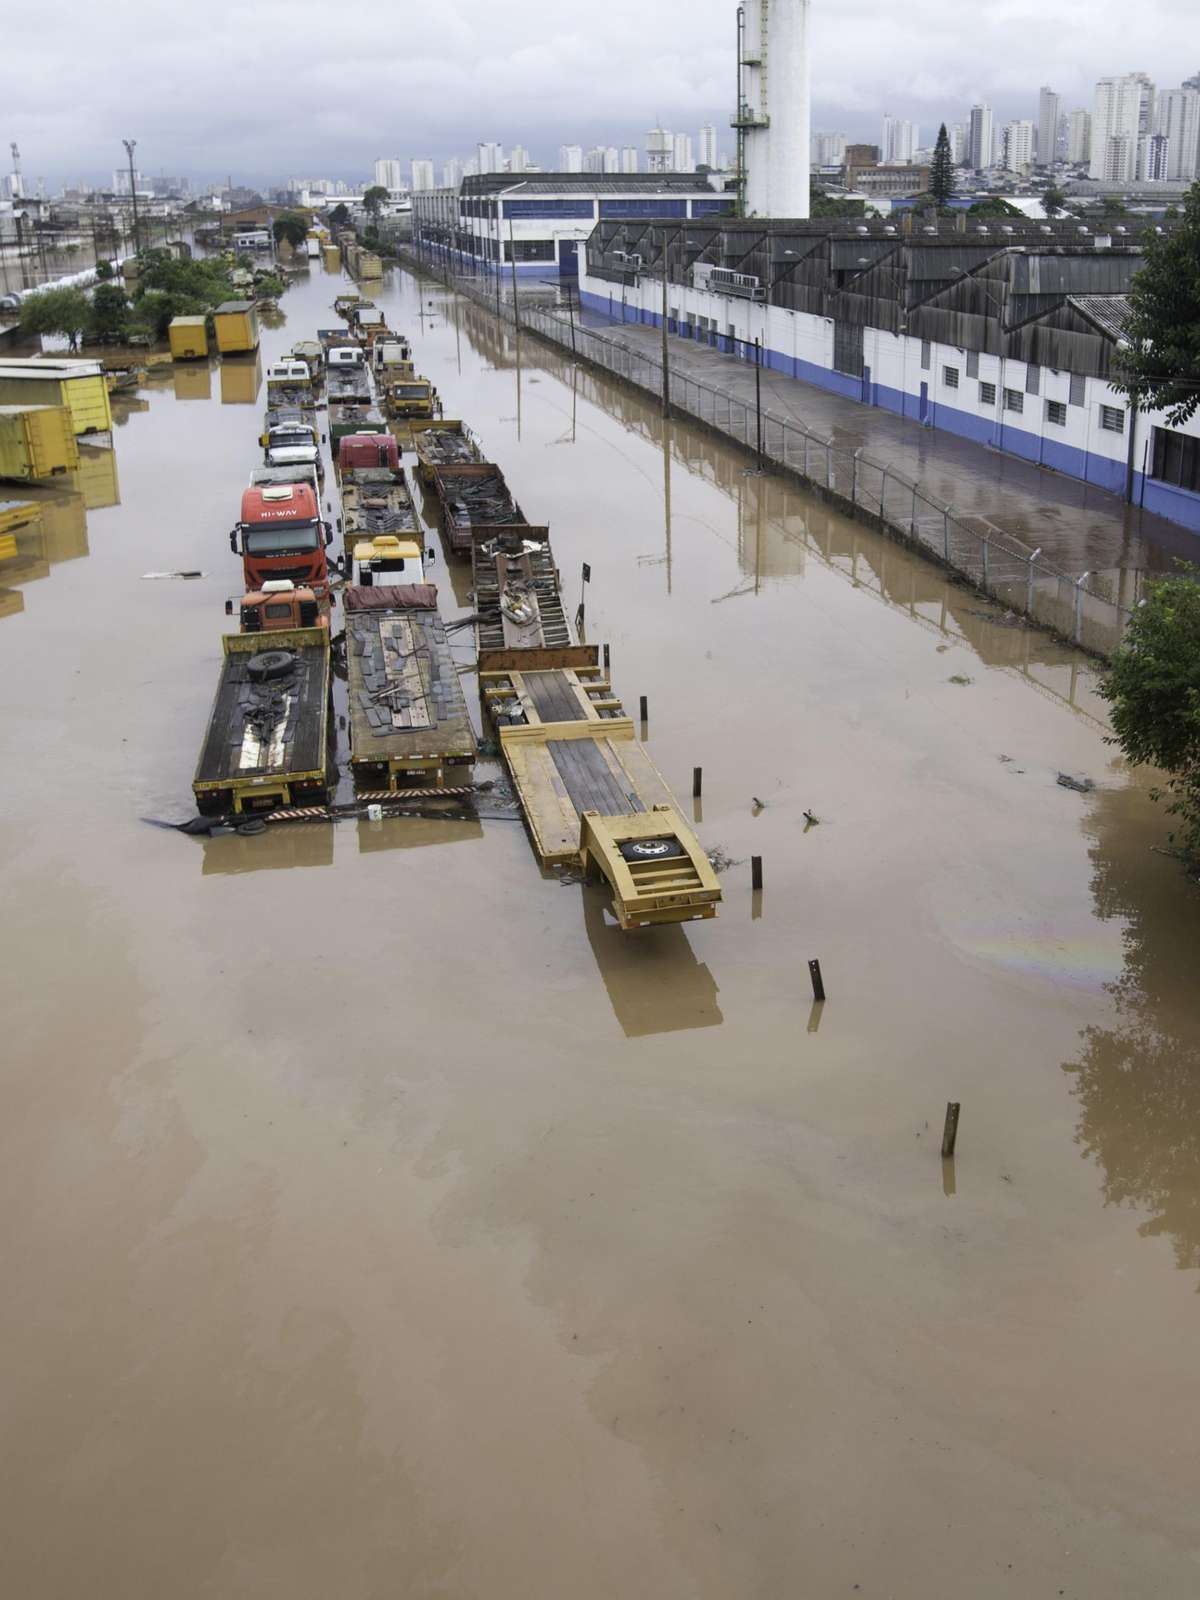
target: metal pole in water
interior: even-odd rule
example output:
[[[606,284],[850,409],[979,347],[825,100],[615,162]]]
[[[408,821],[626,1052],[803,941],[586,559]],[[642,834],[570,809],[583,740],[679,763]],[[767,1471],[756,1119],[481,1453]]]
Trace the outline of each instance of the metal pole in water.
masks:
[[[646,695],[640,695],[640,721],[645,725],[648,721],[648,700]]]
[[[757,335],[754,341],[755,349],[755,394],[756,416],[756,462],[759,472],[763,467],[763,432],[761,402],[761,343]]]
[[[751,861],[752,891],[761,891],[763,886],[762,857],[757,855],[752,855]]]
[[[662,342],[662,408],[664,416],[669,413],[669,360],[668,337],[668,251],[667,236],[664,229],[662,252],[662,299],[661,320]]]
[[[960,1102],[947,1102],[941,1153],[944,1160],[954,1157],[960,1109]]]
[[[603,646],[603,664],[606,673],[610,670],[610,645],[606,642]]]
[[[1039,547],[1030,554],[1028,561],[1026,608],[1027,614],[1032,616],[1033,612],[1034,577],[1034,563],[1040,554],[1043,547]]]
[[[822,1001],[826,999],[819,959],[811,958],[808,963],[814,1001]]]
[[[693,797],[697,798],[701,797],[702,791],[702,768],[698,766],[693,768]]]
[[[1082,574],[1075,584],[1074,629],[1074,640],[1077,644],[1080,638],[1081,626],[1082,586],[1090,575],[1090,570]]]

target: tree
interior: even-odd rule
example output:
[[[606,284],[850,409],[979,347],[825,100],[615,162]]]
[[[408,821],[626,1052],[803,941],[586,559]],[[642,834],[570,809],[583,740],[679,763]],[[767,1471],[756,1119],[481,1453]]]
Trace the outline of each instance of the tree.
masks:
[[[373,185],[366,190],[363,196],[363,207],[372,217],[377,218],[382,207],[389,199],[389,192],[387,188],[379,185]]]
[[[277,217],[272,226],[273,237],[277,245],[284,240],[294,249],[303,245],[307,235],[309,224],[305,218],[293,212],[284,212]]]
[[[1044,192],[1041,202],[1044,213],[1049,219],[1064,212],[1066,196],[1064,191],[1058,188],[1051,187]]]
[[[954,191],[955,185],[955,176],[950,143],[946,127],[943,122],[939,129],[930,168],[929,191],[940,207],[947,204]]]
[[[114,275],[114,269],[112,264],[109,260],[101,258],[97,261],[95,269],[97,281],[102,282],[112,279]]]
[[[1014,217],[1020,219],[1025,215],[1015,206],[998,196],[992,196],[987,199],[975,202],[968,209],[968,215],[980,219]]]
[[[101,338],[123,336],[126,330],[129,311],[129,302],[124,289],[118,282],[104,282],[97,285],[92,296],[91,307],[90,332],[93,337]]]
[[[1147,234],[1144,240],[1144,264],[1132,280],[1129,296],[1132,314],[1126,331],[1130,347],[1118,350],[1116,370],[1109,382],[1128,396],[1138,410],[1167,410],[1169,424],[1179,427],[1200,408],[1200,185],[1197,181],[1186,194],[1182,222],[1163,235]]]
[[[1168,798],[1167,812],[1179,818],[1178,842],[1189,856],[1200,854],[1200,567],[1149,581],[1144,602],[1133,612],[1124,639],[1100,676],[1100,692],[1112,705],[1113,740],[1132,764],[1154,764],[1167,775],[1165,787],[1151,791],[1155,799]]]
[[[830,196],[825,191],[813,188],[810,197],[810,217],[815,218],[833,218],[860,219],[865,216],[865,200],[840,196]]]
[[[85,290],[72,286],[44,289],[28,296],[22,301],[20,317],[21,333],[28,335],[61,335],[66,337],[72,350],[77,348],[79,337],[88,328],[91,318],[91,304]]]
[[[1102,201],[1102,213],[1104,217],[1123,217],[1128,215],[1127,209],[1122,200],[1114,196],[1105,196]]]
[[[348,209],[344,203],[340,202],[329,212],[329,223],[332,229],[342,228],[349,222],[350,214]]]

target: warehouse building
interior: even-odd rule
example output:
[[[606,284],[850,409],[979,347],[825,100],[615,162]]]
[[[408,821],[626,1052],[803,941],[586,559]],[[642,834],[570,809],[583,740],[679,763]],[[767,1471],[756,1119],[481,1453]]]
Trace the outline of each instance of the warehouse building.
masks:
[[[661,325],[666,256],[668,330],[868,404],[877,405],[1102,487],[1200,533],[1200,416],[1173,428],[1162,413],[1136,413],[1108,380],[1129,323],[1128,289],[1142,259],[1135,232],[1092,235],[1076,222],[969,224],[965,218],[923,227],[906,217],[904,226],[816,221],[705,219],[673,223],[602,219],[587,242],[579,280],[581,306],[611,318]]]
[[[726,215],[734,209],[734,197],[714,190],[703,174],[490,174],[463,178],[460,186],[412,194],[414,243],[446,251],[456,270],[511,271],[514,253],[518,275],[573,276],[578,272],[578,249],[599,221],[659,217],[686,219]]]

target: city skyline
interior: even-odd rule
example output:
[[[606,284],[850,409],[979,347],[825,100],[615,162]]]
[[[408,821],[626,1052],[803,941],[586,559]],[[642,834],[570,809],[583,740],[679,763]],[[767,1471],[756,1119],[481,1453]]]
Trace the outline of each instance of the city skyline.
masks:
[[[20,143],[29,180],[103,179],[124,136],[136,135],[144,170],[180,172],[195,181],[235,170],[244,181],[270,182],[288,171],[311,169],[346,179],[369,173],[374,159],[362,145],[395,151],[402,163],[431,158],[436,168],[472,153],[481,133],[508,148],[519,141],[537,164],[550,169],[560,143],[644,148],[645,131],[655,124],[695,132],[711,122],[724,149],[731,147],[729,62],[735,10],[726,0],[702,0],[683,17],[669,7],[651,13],[618,0],[602,35],[582,37],[536,0],[516,10],[460,0],[449,28],[419,14],[367,53],[354,39],[326,38],[319,52],[294,45],[325,31],[324,13],[309,0],[294,0],[285,31],[269,27],[231,64],[198,50],[203,66],[184,97],[172,76],[153,70],[194,34],[198,44],[234,21],[233,7],[220,0],[201,18],[171,19],[169,34],[159,12],[133,0],[117,33],[94,10],[70,7],[75,49],[67,56],[28,33],[10,39],[0,71],[0,102],[8,112],[0,136]],[[813,7],[814,128],[833,128],[853,141],[878,142],[883,111],[921,129],[927,144],[941,121],[964,121],[972,104],[988,104],[997,129],[1019,119],[1039,123],[1039,85],[1052,85],[1063,112],[1091,107],[1093,87],[1101,78],[1143,71],[1157,84],[1171,86],[1200,66],[1177,58],[1195,14],[1193,0],[1146,0],[1133,16],[1103,16],[1082,0],[1010,0],[965,30],[950,27],[941,5],[915,0],[899,16],[879,15],[873,0],[816,1]],[[362,106],[391,104],[388,88],[397,74],[405,84],[406,123],[363,126]],[[267,72],[296,88],[294,120],[260,91]],[[150,68],[133,111],[121,86],[142,63]],[[1045,39],[1072,41],[1060,60],[1046,57]],[[46,116],[44,84],[56,84],[56,116]],[[588,85],[588,115],[580,117],[580,80]],[[352,98],[338,92],[348,73],[356,85]],[[210,117],[214,102],[225,108],[218,124]],[[206,166],[196,166],[194,151],[205,150]]]

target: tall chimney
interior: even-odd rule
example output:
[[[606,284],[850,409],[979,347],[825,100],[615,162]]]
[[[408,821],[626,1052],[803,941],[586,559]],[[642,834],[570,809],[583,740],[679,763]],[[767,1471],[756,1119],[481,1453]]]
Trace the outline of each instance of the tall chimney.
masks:
[[[744,176],[744,209],[747,216],[805,218],[809,215],[810,89],[808,42],[809,0],[745,0],[739,32],[741,47],[739,66],[740,103],[735,121],[740,124],[743,140]]]

